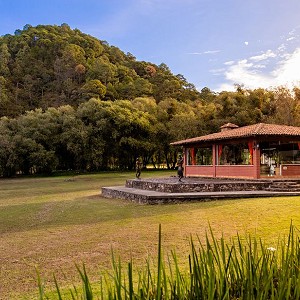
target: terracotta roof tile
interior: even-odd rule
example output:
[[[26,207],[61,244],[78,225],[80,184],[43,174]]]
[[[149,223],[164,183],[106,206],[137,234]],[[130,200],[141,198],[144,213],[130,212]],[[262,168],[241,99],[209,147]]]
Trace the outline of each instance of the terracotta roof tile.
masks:
[[[180,145],[189,144],[197,142],[204,142],[213,141],[228,140],[238,138],[252,137],[261,136],[287,136],[300,137],[300,127],[296,127],[292,126],[271,124],[261,123],[256,124],[232,129],[203,136],[192,138],[171,143],[171,145]]]

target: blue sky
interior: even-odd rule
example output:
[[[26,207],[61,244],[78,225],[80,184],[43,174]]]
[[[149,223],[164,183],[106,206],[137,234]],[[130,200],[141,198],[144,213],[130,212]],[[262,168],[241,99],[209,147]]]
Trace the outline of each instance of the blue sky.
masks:
[[[130,52],[139,60],[149,61],[157,64],[166,63],[174,74],[181,74],[200,91],[204,86],[216,91],[235,89],[233,84],[240,84],[252,89],[260,87],[269,88],[281,85],[300,85],[300,0],[294,0],[107,0],[46,0],[0,0],[0,35],[13,34],[16,29],[22,29],[25,24],[35,26],[40,24],[59,25],[66,23],[73,29],[77,28],[82,31],[119,48],[126,53]]]

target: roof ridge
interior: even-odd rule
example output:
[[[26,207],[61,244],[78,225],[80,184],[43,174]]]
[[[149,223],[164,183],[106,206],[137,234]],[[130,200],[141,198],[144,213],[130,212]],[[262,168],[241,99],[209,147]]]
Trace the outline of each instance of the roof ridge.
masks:
[[[257,126],[255,128],[254,132],[253,132],[255,135],[259,133],[262,128],[263,126],[264,128],[265,123],[260,123],[256,124]]]

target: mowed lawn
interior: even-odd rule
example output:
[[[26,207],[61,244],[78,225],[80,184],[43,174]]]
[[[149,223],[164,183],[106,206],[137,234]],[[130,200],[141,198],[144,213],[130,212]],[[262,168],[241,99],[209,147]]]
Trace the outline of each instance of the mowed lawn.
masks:
[[[159,223],[162,225],[162,240],[164,253],[175,250],[179,258],[185,261],[189,252],[189,237],[204,239],[210,224],[216,237],[223,235],[227,238],[237,235],[251,234],[261,238],[271,247],[276,247],[278,238],[288,233],[290,223],[300,227],[300,197],[286,197],[228,200],[161,205],[142,205],[119,199],[106,199],[101,196],[101,186],[124,185],[126,179],[134,179],[134,173],[125,172],[121,173],[108,172],[94,175],[79,175],[75,177],[61,177],[6,179],[0,180],[0,299],[36,299],[37,289],[37,268],[48,292],[54,289],[53,276],[54,273],[61,287],[71,287],[80,280],[75,264],[80,266],[84,263],[92,281],[99,281],[101,271],[110,270],[112,248],[116,256],[121,256],[121,261],[127,263],[132,257],[135,266],[143,266],[148,255],[155,259],[157,248]],[[175,171],[142,172],[142,178],[175,175]]]

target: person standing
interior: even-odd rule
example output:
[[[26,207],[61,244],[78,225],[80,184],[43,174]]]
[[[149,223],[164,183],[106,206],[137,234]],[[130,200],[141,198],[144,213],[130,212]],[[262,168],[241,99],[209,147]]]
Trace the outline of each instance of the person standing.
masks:
[[[183,169],[184,171],[183,164],[183,158],[180,154],[177,161],[177,172],[179,179],[180,183],[181,181],[181,180],[183,177]]]
[[[141,171],[142,164],[139,158],[137,158],[136,161],[136,178],[139,179],[140,179]]]

